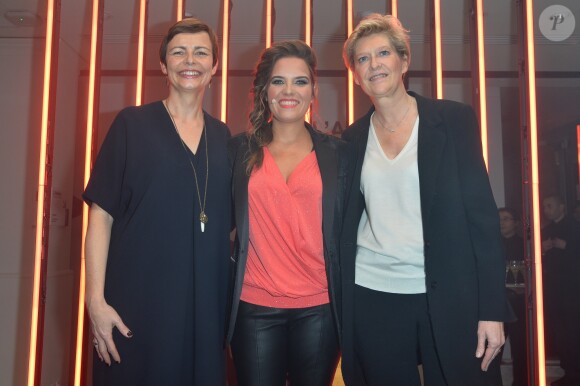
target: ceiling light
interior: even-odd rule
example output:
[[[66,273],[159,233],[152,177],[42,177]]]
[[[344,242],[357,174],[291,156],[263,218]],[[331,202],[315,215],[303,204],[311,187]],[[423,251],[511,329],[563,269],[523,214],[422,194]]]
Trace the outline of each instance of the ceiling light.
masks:
[[[4,13],[4,17],[14,25],[20,27],[33,27],[40,24],[41,18],[36,14],[32,12],[28,11],[8,11]]]

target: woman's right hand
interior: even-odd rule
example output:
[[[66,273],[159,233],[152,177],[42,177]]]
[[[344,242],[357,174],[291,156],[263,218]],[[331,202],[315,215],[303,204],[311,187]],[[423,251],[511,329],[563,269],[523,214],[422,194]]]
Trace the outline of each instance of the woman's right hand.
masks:
[[[107,304],[105,300],[93,302],[88,306],[88,310],[92,326],[92,331],[94,336],[93,343],[100,360],[105,362],[111,366],[111,358],[120,364],[121,359],[113,339],[113,328],[117,328],[121,334],[130,339],[134,335],[124,323],[114,308]]]

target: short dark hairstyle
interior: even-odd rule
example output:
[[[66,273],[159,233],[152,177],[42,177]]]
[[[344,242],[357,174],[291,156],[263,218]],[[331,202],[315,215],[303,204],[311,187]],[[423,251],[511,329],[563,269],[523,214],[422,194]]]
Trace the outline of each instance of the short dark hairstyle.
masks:
[[[521,218],[518,211],[512,208],[508,207],[503,207],[498,209],[498,212],[504,212],[508,213],[512,216],[513,220],[517,222],[521,221]]]
[[[557,205],[563,205],[565,206],[566,204],[562,196],[555,194],[551,194],[553,195],[548,195],[545,197],[544,198],[542,202],[544,202],[549,199],[551,199],[555,201]]]
[[[183,33],[196,34],[194,33],[205,32],[209,35],[212,47],[212,66],[215,66],[218,61],[219,55],[218,39],[215,33],[207,24],[196,18],[186,18],[174,24],[168,31],[161,43],[159,52],[160,60],[165,66],[166,64],[167,47],[170,41],[177,35]]]

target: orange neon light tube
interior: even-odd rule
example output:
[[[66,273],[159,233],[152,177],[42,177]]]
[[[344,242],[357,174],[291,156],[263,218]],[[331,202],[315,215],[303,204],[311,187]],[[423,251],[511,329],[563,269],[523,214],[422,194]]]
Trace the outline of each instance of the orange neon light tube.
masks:
[[[266,40],[265,45],[267,49],[271,46],[273,38],[272,35],[272,27],[273,29],[272,22],[273,17],[272,10],[272,1],[274,0],[266,0]]]
[[[222,73],[221,96],[221,120],[226,123],[227,120],[227,96],[228,84],[229,42],[229,16],[230,18],[229,0],[223,0],[223,26],[222,49]]]
[[[143,88],[144,76],[145,54],[146,25],[147,13],[147,0],[140,0],[139,25],[138,50],[137,65],[136,93],[136,98],[135,102],[136,106],[140,106],[143,102]]]
[[[396,0],[391,0],[391,15],[395,17],[398,17],[398,1]]]
[[[354,121],[354,82],[352,70],[348,69],[347,92],[347,125],[351,125]],[[347,24],[347,38],[352,33],[353,29],[353,0],[347,0],[346,2],[347,8],[346,12]]]
[[[442,69],[442,53],[441,30],[441,17],[440,0],[433,0],[434,10],[434,24],[435,54],[436,88],[436,99],[443,99],[443,92]]]
[[[99,21],[102,15],[103,3],[98,0],[93,0],[90,52],[88,92],[86,136],[85,148],[84,187],[88,184],[92,163],[92,146],[95,118],[95,107],[98,106],[98,100],[94,100],[99,95],[96,91],[96,82],[97,60],[100,41],[99,36]],[[88,216],[89,208],[87,204],[83,204],[81,246],[81,259],[79,285],[79,289],[76,344],[75,357],[74,386],[80,386],[83,374],[83,343],[85,319],[85,260],[85,241],[88,224]]]
[[[530,141],[531,183],[532,195],[532,219],[534,230],[532,233],[533,240],[534,260],[535,267],[534,271],[535,287],[535,307],[536,329],[537,364],[538,386],[546,386],[545,358],[543,289],[542,270],[542,255],[541,242],[539,179],[538,138],[536,99],[534,29],[533,0],[526,0],[524,4],[525,8],[526,40],[527,67],[526,71],[529,93],[529,101],[528,122]]]
[[[177,21],[181,21],[183,19],[184,13],[183,8],[184,10],[184,0],[177,0],[176,9],[177,16],[176,19]]]
[[[54,5],[54,0],[47,0],[47,15],[46,40],[44,70],[42,110],[39,167],[38,190],[37,196],[38,202],[36,220],[36,227],[35,248],[33,282],[33,294],[31,312],[31,321],[29,355],[28,380],[28,386],[32,386],[36,384],[37,372],[37,350],[39,334],[39,327],[41,276],[44,254],[43,250],[44,232],[46,226],[45,221],[50,221],[49,218],[45,218],[45,206],[50,206],[50,201],[45,203],[47,170],[46,169],[48,140],[51,86],[51,69],[53,54]]]
[[[305,0],[305,42],[307,45],[312,46],[312,10],[311,8],[312,4],[312,0]],[[307,122],[311,122],[311,111],[310,107],[306,114],[305,118]]]
[[[312,4],[312,0],[305,0],[305,41],[307,45],[312,46],[312,10],[311,8]]]
[[[488,124],[487,120],[486,93],[485,55],[484,38],[483,9],[483,0],[476,0],[476,18],[477,38],[479,85],[479,93],[481,137],[483,156],[487,168],[489,171],[488,150]]]

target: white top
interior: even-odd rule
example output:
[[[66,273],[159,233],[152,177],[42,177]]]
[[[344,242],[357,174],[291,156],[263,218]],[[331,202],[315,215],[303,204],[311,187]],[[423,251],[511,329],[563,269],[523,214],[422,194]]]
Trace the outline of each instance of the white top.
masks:
[[[365,197],[366,209],[363,213],[359,225],[358,234],[355,279],[356,284],[371,289],[384,292],[406,294],[425,293],[424,250],[417,155],[417,145],[419,117],[417,117],[410,138],[396,158],[389,159],[382,150],[373,125],[371,116],[370,130],[361,175],[361,191]]]

